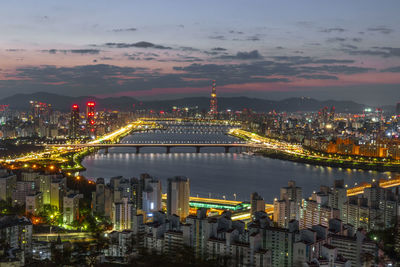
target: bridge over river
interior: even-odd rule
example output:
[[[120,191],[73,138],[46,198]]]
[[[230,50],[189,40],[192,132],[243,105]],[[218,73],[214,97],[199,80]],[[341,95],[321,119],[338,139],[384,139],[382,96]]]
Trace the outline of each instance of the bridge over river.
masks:
[[[140,148],[145,147],[166,147],[166,153],[171,153],[171,148],[176,147],[192,147],[196,149],[196,153],[200,153],[200,149],[204,147],[221,147],[225,148],[225,153],[229,153],[230,148],[234,148],[257,149],[264,147],[259,144],[243,142],[212,142],[190,141],[145,141],[141,142],[133,142],[111,143],[96,143],[74,144],[48,144],[47,147],[68,148],[86,148],[90,147],[101,148],[105,148],[107,153],[108,148],[115,147],[136,147],[136,153],[140,153]]]

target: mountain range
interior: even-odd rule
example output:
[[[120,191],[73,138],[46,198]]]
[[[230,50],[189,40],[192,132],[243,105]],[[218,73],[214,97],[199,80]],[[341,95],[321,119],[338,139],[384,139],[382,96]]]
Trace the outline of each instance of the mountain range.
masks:
[[[77,104],[84,108],[87,101],[91,100],[96,102],[97,106],[97,110],[111,110],[132,111],[136,109],[146,109],[170,111],[174,106],[179,107],[196,107],[201,111],[208,111],[210,99],[207,97],[191,97],[169,100],[163,100],[141,101],[131,97],[121,97],[99,98],[88,96],[73,97],[43,92],[29,94],[17,94],[0,100],[0,104],[9,105],[10,109],[17,110],[30,110],[30,101],[38,101],[47,103],[52,105],[53,109],[65,112],[70,110],[72,104]],[[279,101],[256,98],[240,97],[218,97],[218,110],[224,110],[228,109],[235,110],[242,110],[246,108],[259,112],[268,112],[274,110],[278,112],[316,111],[326,106],[327,107],[335,106],[337,112],[358,113],[364,109],[365,105],[350,101],[344,101],[330,100],[322,101],[310,98],[301,97],[284,99]],[[387,106],[383,108],[390,112],[394,110],[394,106]]]

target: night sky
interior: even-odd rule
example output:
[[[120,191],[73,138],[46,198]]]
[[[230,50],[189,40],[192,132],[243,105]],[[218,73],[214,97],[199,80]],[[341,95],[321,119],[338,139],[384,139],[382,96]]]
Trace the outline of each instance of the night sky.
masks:
[[[393,104],[400,100],[400,1],[344,0],[327,1],[287,0],[272,1],[262,0],[217,0],[212,1],[164,0],[155,1],[109,0],[83,1],[18,0],[0,2],[0,98],[19,93],[31,93],[41,91],[74,96],[84,95],[107,96],[130,96],[142,99],[161,99],[192,96],[209,96],[211,80],[216,79],[219,96],[244,96],[277,99],[288,97],[307,96],[322,99],[354,100],[361,103],[378,105]]]

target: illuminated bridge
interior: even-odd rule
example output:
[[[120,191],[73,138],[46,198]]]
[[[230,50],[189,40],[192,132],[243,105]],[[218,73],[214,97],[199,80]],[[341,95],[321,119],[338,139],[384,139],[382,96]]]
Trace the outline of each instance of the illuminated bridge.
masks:
[[[204,147],[218,147],[225,148],[225,153],[229,153],[229,148],[244,148],[253,149],[262,148],[263,146],[259,144],[250,143],[244,142],[218,142],[184,141],[145,141],[141,142],[140,141],[136,142],[110,143],[96,143],[74,144],[47,144],[48,147],[63,148],[71,149],[92,147],[97,148],[105,148],[106,150],[111,147],[136,147],[136,153],[140,153],[140,148],[147,147],[166,147],[166,153],[170,153],[172,147],[191,147],[195,148],[197,153],[200,153],[200,149]]]

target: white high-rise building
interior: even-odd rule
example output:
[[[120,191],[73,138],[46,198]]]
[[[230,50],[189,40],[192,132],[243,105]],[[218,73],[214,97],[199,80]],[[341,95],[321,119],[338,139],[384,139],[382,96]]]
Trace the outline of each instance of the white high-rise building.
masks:
[[[149,179],[145,181],[144,187],[142,193],[142,210],[149,216],[151,216],[153,212],[162,210],[162,205],[161,201],[162,197],[162,191],[161,182],[157,180],[153,179]]]
[[[134,215],[136,215],[136,211],[134,207],[133,203],[131,200],[130,202],[128,198],[122,198],[122,201],[120,202],[113,203],[113,221],[114,229],[117,230],[129,230],[133,228],[132,224],[134,220]]]

